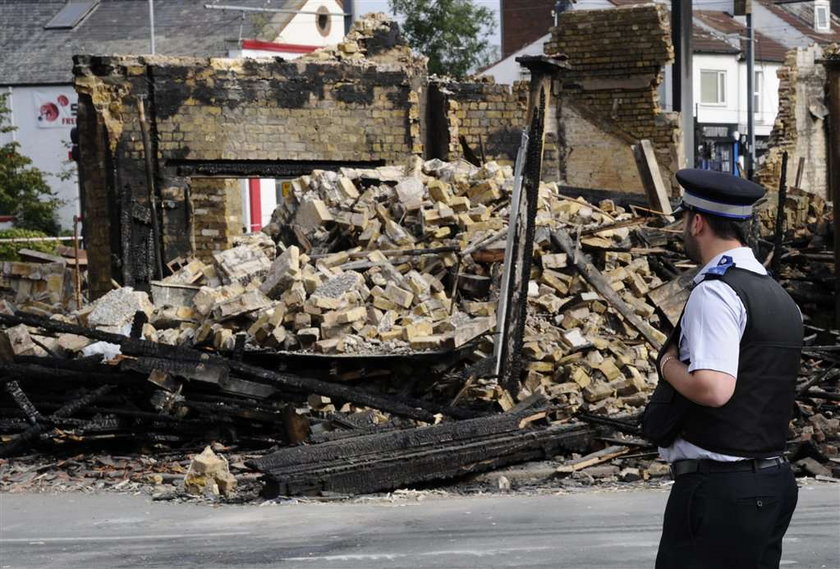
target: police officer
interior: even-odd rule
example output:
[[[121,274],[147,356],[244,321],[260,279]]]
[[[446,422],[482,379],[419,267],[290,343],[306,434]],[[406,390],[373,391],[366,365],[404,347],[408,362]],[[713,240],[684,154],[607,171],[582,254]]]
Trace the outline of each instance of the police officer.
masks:
[[[677,417],[672,420],[673,434],[661,442],[660,454],[670,465],[675,482],[665,511],[663,530],[656,563],[656,569],[724,569],[779,568],[781,544],[797,502],[797,486],[790,467],[783,455],[793,404],[803,338],[802,314],[788,294],[771,278],[746,245],[747,225],[754,204],[765,192],[759,185],[731,175],[702,170],[688,169],[677,172],[677,179],[685,191],[680,211],[685,211],[684,245],[687,255],[701,266],[678,326],[657,360],[660,384],[652,399],[666,400]]]

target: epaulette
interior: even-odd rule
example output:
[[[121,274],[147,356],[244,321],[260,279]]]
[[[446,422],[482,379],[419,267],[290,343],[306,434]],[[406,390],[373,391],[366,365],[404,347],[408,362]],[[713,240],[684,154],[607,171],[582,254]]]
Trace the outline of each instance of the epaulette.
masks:
[[[732,268],[736,266],[732,257],[727,255],[723,255],[718,264],[703,273],[704,278],[711,279],[720,279]]]

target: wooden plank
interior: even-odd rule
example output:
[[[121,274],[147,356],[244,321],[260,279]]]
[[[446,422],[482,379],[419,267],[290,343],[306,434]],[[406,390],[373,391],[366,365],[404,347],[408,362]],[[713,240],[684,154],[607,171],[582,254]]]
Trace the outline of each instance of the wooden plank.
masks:
[[[653,147],[649,140],[643,139],[638,144],[633,146],[633,150],[640,176],[651,208],[660,211],[669,217],[673,212],[669,198],[669,193],[663,181]]]
[[[18,254],[23,261],[29,261],[49,263],[62,263],[66,264],[67,260],[62,257],[35,250],[23,248],[25,249],[19,249]]]
[[[557,473],[572,473],[610,460],[625,454],[629,451],[629,447],[616,445],[608,447],[599,451],[592,453],[573,461],[571,461],[557,468]]]
[[[636,314],[633,308],[623,301],[613,289],[609,281],[586,257],[582,252],[576,249],[568,232],[563,229],[559,229],[551,235],[552,242],[567,254],[570,260],[584,278],[597,290],[599,294],[613,306],[625,319],[634,328],[656,349],[660,349],[666,338],[663,334],[653,328]]]
[[[489,470],[508,464],[552,456],[564,449],[584,448],[591,439],[591,431],[579,424],[520,429],[520,423],[533,416],[533,412],[516,414],[505,414],[420,428],[379,433],[315,445],[287,448],[253,461],[248,464],[265,473],[271,482],[263,493],[267,496],[309,494],[327,491],[354,494],[390,490],[412,484]]]
[[[684,272],[675,279],[656,288],[650,291],[647,296],[654,306],[660,309],[670,322],[672,326],[676,326],[683,307],[687,301],[690,292],[689,287],[692,280],[699,270],[699,268],[695,268]]]

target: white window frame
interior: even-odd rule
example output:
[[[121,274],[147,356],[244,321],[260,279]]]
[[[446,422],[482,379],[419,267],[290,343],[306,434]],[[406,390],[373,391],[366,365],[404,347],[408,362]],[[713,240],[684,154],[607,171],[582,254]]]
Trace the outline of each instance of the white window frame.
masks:
[[[814,8],[814,27],[817,32],[831,32],[830,13],[830,5],[819,3],[815,3]]]
[[[763,70],[754,70],[753,97],[753,112],[759,122],[761,122],[761,118],[763,110],[763,104],[764,102],[762,94],[763,90],[764,72]]]
[[[706,106],[722,107],[727,105],[726,90],[726,79],[727,74],[726,70],[708,69],[700,69],[700,104]],[[704,74],[716,74],[716,81],[717,101],[703,101],[703,78]]]

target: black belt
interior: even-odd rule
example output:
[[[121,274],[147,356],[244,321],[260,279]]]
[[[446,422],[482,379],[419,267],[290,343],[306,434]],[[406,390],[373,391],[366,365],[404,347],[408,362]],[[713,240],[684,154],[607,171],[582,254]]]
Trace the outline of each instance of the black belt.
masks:
[[[730,462],[723,462],[706,459],[698,459],[680,460],[673,463],[670,468],[673,480],[685,474],[698,473],[721,473],[732,472],[753,471],[776,467],[780,466],[787,463],[787,459],[780,457],[772,458],[750,459]]]

